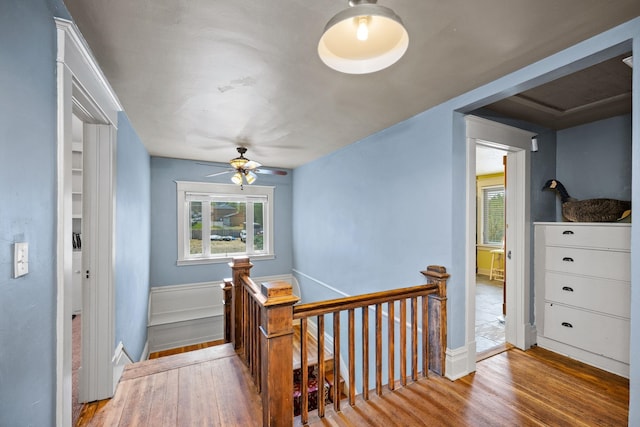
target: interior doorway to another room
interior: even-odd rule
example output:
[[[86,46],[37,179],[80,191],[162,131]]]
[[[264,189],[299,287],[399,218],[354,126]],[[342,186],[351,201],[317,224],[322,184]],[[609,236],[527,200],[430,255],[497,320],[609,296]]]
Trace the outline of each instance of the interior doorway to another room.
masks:
[[[506,193],[505,188],[506,151],[477,143],[476,148],[476,270],[475,331],[476,352],[478,361],[505,349],[506,296],[505,287],[505,257],[504,244],[506,235],[505,220]]]

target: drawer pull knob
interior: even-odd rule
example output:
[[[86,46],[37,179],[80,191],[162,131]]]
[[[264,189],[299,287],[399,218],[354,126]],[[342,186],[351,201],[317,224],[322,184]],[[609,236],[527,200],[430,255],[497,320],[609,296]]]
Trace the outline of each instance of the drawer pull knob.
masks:
[[[569,328],[573,328],[573,325],[571,323],[567,322],[562,322],[562,326]]]
[[[568,262],[574,262],[573,258],[569,257],[565,257],[564,256],[563,261]]]
[[[574,232],[570,230],[566,230],[561,234],[566,235],[573,235],[574,233]]]
[[[565,286],[561,288],[563,289],[561,290],[569,292],[574,292],[573,288],[572,288],[568,286]]]

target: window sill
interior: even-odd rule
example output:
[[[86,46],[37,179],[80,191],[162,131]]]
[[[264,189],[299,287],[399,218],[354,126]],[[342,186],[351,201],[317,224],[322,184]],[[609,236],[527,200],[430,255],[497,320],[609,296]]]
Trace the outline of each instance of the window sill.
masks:
[[[241,254],[232,256],[219,258],[205,258],[189,259],[177,260],[177,266],[201,265],[208,264],[214,264],[227,263],[231,261],[234,257],[241,256],[246,256]],[[255,255],[247,255],[252,261],[261,260],[268,260],[275,259],[275,254],[265,254],[259,255],[253,254]]]
[[[479,250],[488,251],[497,249],[501,249],[503,247],[500,245],[491,245],[481,244],[477,244],[476,247]]]

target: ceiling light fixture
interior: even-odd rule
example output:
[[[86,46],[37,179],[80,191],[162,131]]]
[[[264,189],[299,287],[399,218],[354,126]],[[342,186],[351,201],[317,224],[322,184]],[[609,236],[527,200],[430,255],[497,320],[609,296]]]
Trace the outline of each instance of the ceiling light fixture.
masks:
[[[341,72],[351,74],[365,74],[381,70],[390,66],[399,60],[407,50],[409,41],[408,34],[400,18],[389,8],[377,5],[377,0],[349,0],[349,7],[335,15],[327,24],[318,45],[318,53],[322,61],[329,67]]]

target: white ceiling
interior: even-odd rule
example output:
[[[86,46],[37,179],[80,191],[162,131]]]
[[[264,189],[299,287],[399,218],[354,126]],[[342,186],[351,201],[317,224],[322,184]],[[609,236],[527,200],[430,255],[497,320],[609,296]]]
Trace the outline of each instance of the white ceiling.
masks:
[[[393,67],[368,75],[344,75],[326,67],[316,55],[317,43],[326,22],[347,5],[347,0],[164,0],[142,1],[120,0],[64,0],[123,105],[130,120],[151,155],[224,162],[236,155],[235,145],[248,146],[247,156],[269,166],[294,168],[408,118],[442,102],[640,15],[640,0],[496,0],[474,1],[458,0],[436,1],[380,0],[379,4],[392,8],[403,20],[411,38],[407,54]]]

